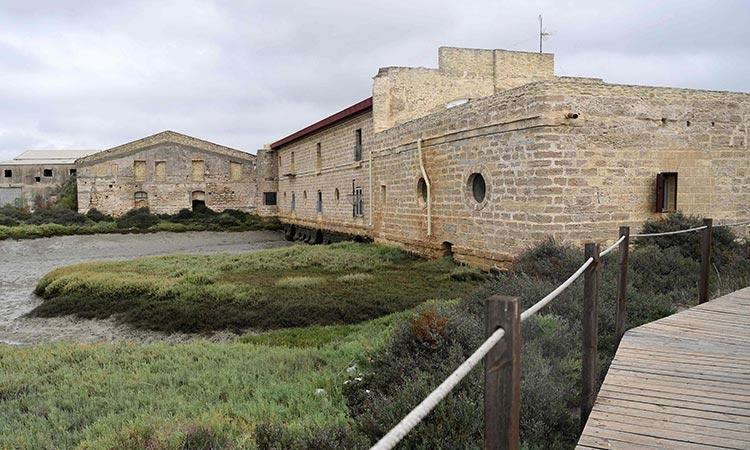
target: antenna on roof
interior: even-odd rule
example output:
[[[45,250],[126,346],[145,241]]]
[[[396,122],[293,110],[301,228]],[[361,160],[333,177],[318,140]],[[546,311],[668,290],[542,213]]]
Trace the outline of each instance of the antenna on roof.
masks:
[[[551,35],[552,34],[544,30],[543,29],[543,21],[541,13],[538,17],[539,21],[539,52],[543,54],[543,41]]]

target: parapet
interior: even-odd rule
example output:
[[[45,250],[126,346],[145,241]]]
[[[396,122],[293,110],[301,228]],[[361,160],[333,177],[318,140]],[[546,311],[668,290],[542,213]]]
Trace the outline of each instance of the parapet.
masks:
[[[373,93],[373,110],[374,128],[376,132],[431,114],[457,101],[488,96],[532,82],[554,78],[554,54],[447,47],[441,47],[439,51],[438,68],[418,68],[396,67],[381,68],[374,78]]]

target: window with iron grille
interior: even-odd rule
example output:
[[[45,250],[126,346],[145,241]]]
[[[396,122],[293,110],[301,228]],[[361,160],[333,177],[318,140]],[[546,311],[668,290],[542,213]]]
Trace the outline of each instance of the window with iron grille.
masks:
[[[264,205],[268,205],[270,206],[277,205],[277,193],[275,192],[264,192],[263,195]]]
[[[355,217],[359,217],[363,216],[364,204],[363,191],[361,187],[356,187],[354,191],[353,206],[353,214]]]
[[[663,173],[658,173],[656,180],[656,203],[655,211],[658,213],[677,211],[677,188],[678,172],[665,172]]]
[[[358,128],[355,132],[356,143],[355,144],[355,152],[354,157],[355,161],[361,161],[362,159],[362,130]]]

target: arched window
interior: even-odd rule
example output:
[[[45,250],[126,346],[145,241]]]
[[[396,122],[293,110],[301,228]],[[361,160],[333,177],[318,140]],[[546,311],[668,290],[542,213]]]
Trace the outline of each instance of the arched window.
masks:
[[[134,207],[137,208],[149,207],[148,194],[143,191],[139,191],[134,193]]]

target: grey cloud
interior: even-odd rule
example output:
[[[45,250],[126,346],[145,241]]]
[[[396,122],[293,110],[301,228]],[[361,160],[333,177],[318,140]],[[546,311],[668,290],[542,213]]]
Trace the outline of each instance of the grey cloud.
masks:
[[[228,1],[171,0],[114,2],[88,0],[30,1],[3,1],[0,16],[0,157],[7,159],[31,147],[110,147],[169,128],[249,152],[371,95],[371,78],[381,66],[436,66],[439,45],[538,50],[538,14],[544,14],[546,28],[555,32],[545,43],[545,50],[556,53],[557,74],[599,77],[611,82],[750,91],[750,64],[747,57],[749,3],[739,0],[719,2],[634,0],[609,2],[548,0],[534,2],[452,1]]]

